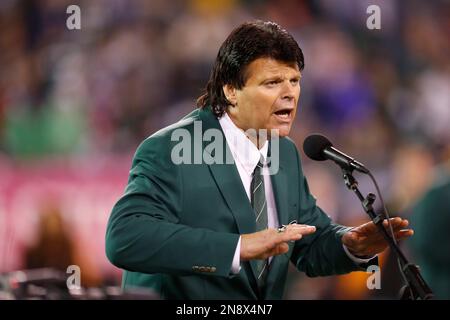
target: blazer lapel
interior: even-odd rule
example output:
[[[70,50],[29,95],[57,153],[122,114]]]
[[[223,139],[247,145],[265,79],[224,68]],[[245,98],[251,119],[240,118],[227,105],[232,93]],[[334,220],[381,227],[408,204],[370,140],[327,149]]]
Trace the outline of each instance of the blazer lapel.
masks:
[[[243,185],[236,166],[233,160],[233,164],[226,164],[224,159],[223,164],[212,164],[208,165],[212,175],[218,187],[234,217],[240,234],[256,233],[256,223],[253,210]],[[225,136],[219,123],[210,110],[201,110],[200,115],[204,125],[204,131],[210,128],[218,129],[221,132],[224,142],[226,142]],[[253,285],[257,287],[256,281],[257,275],[257,270],[256,261],[253,260],[249,262],[254,279],[252,280]],[[225,158],[226,154],[232,155],[230,150],[227,143],[224,143],[222,155],[223,154]],[[208,142],[204,142],[203,149],[204,151]]]
[[[271,176],[272,183],[274,196],[278,215],[278,218],[280,225],[284,225],[289,224],[288,218],[289,216],[287,200],[288,184],[287,174],[283,168],[280,163],[279,170],[277,174]]]
[[[256,231],[256,224],[253,211],[239,176],[236,166],[233,164],[211,164],[209,167],[216,183],[226,202],[233,214],[237,224],[240,234],[252,233]]]
[[[289,216],[287,199],[288,185],[288,179],[286,171],[282,169],[281,158],[280,159],[280,165],[277,174],[271,176],[271,178],[276,205],[278,215],[279,225],[287,225],[291,221],[288,221]],[[266,296],[268,292],[273,286],[279,274],[279,270],[283,256],[276,256],[272,258],[267,277],[267,281],[266,292],[263,294]]]

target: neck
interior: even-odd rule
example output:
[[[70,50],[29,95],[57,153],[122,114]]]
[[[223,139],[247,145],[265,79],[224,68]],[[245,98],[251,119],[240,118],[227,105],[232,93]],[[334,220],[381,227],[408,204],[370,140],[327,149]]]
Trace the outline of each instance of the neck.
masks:
[[[228,115],[237,128],[243,131],[247,138],[259,149],[261,149],[264,145],[267,140],[267,135],[265,134],[261,134],[259,130],[257,129],[248,128],[244,129],[243,127],[231,113],[227,112]]]
[[[261,149],[264,145],[267,140],[267,137],[259,134],[258,132],[256,135],[250,133],[244,132],[249,140],[259,149]]]

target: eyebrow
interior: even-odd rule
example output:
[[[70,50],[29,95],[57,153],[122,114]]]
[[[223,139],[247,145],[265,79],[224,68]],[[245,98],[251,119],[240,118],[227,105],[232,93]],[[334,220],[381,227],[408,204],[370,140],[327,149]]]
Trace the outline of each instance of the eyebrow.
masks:
[[[266,82],[282,80],[284,79],[282,77],[278,75],[273,75],[275,76],[270,76],[261,80],[261,83],[266,83]],[[297,75],[289,77],[289,80],[294,79],[300,80],[302,77],[302,75],[300,73]]]
[[[278,76],[269,76],[271,77],[264,78],[262,81],[262,82],[271,81],[278,80],[282,80],[282,77]]]

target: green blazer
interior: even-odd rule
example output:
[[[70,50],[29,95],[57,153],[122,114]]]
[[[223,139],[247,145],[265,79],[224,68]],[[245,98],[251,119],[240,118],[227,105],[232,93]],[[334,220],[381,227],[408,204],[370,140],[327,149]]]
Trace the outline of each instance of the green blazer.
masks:
[[[266,288],[263,292],[257,288],[255,262],[242,262],[239,274],[231,275],[231,265],[240,234],[256,233],[254,214],[235,164],[174,164],[171,159],[172,150],[180,141],[172,141],[171,136],[175,129],[184,129],[194,136],[195,121],[200,121],[202,133],[211,128],[219,129],[223,136],[219,122],[209,109],[196,109],[180,121],[153,134],[139,146],[134,157],[125,193],[113,208],[107,227],[106,238],[106,253],[110,261],[116,266],[123,269],[123,288],[142,287],[154,289],[163,299],[281,299],[284,292],[289,262],[293,263],[297,269],[312,277],[346,273],[364,269],[348,258],[342,246],[341,237],[348,228],[332,223],[330,219],[316,204],[315,198],[311,195],[302,170],[298,152],[293,142],[287,138],[279,139],[279,172],[271,176],[280,225],[287,224],[295,219],[298,223],[316,226],[317,232],[291,244],[288,253],[273,258],[267,276]],[[198,144],[193,143],[192,150],[207,151],[209,142]],[[229,147],[224,143],[225,152]]]

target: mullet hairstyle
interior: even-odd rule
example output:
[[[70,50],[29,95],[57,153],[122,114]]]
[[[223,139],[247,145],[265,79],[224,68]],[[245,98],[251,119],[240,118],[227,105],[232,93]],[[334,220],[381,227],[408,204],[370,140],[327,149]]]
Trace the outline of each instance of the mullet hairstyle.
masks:
[[[270,58],[290,64],[297,64],[300,71],[304,69],[304,57],[301,49],[293,37],[284,29],[274,22],[258,21],[244,23],[234,29],[221,46],[212,69],[209,79],[203,94],[197,100],[197,107],[204,108],[211,107],[214,114],[218,119],[224,114],[228,106],[232,104],[227,100],[223,91],[223,85],[230,85],[237,89],[242,89],[246,83],[247,77],[246,71],[249,64],[259,58]]]

